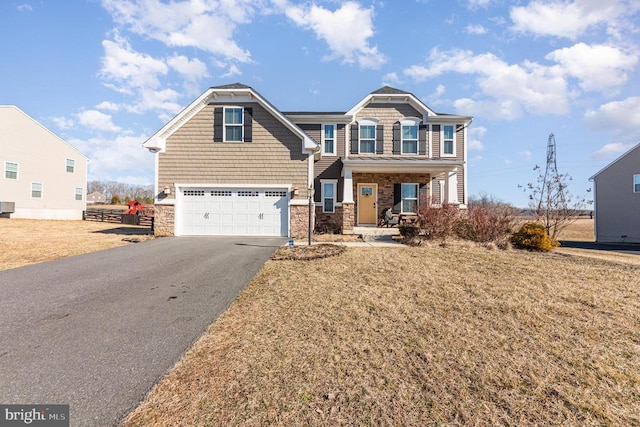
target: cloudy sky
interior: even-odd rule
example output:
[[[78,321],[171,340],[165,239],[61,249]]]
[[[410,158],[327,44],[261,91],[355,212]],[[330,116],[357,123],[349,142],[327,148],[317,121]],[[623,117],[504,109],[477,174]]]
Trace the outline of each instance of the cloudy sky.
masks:
[[[140,184],[153,183],[153,157],[140,144],[210,86],[239,82],[250,85],[282,111],[346,111],[371,92],[386,84],[411,92],[436,111],[474,116],[468,150],[470,195],[487,194],[522,207],[527,205],[527,195],[518,186],[536,179],[535,165],[544,166],[549,133],[556,135],[558,169],[573,176],[571,192],[582,195],[591,185],[588,178],[640,141],[640,0],[421,0],[349,1],[327,0],[1,0],[0,5],[0,104],[14,104],[90,157],[90,179],[111,180]]]

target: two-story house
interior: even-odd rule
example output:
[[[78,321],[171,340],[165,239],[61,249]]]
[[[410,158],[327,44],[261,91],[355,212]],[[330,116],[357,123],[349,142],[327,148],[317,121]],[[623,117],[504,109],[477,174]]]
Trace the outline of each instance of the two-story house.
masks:
[[[0,202],[6,202],[13,207],[13,212],[0,212],[4,216],[13,218],[81,220],[83,211],[86,207],[86,195],[88,158],[17,107],[10,105],[0,106],[0,163],[3,175],[0,179]]]
[[[210,88],[144,143],[146,148],[156,153],[156,234],[161,235],[267,235],[301,237],[307,235],[310,205],[313,226],[351,234],[355,226],[376,226],[381,212],[387,207],[398,213],[415,214],[422,203],[453,203],[465,207],[467,196],[467,129],[472,117],[436,113],[410,93],[388,87],[374,91],[347,112],[281,112],[252,88],[241,83]]]

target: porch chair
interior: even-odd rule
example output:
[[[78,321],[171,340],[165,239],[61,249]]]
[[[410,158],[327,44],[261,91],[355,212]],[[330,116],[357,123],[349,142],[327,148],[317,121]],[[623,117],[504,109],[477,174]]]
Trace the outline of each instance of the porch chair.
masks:
[[[383,210],[380,225],[381,227],[386,225],[387,229],[390,226],[398,225],[399,223],[399,217],[396,215],[394,215],[391,208],[387,208]]]

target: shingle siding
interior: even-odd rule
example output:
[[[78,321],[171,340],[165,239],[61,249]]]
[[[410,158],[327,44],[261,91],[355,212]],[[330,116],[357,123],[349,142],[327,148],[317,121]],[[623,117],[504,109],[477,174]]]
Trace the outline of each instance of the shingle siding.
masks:
[[[207,106],[168,138],[166,152],[159,155],[159,188],[179,183],[246,184],[289,184],[305,189],[307,185],[308,162],[307,155],[302,153],[301,140],[266,110],[256,103],[240,104],[253,109],[252,131],[253,141],[242,143],[213,142],[214,109],[217,105],[212,104]]]

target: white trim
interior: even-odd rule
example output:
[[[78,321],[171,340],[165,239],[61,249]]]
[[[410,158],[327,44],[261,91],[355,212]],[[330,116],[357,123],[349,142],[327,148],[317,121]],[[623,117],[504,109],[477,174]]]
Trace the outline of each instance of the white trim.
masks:
[[[42,182],[36,182],[32,181],[31,183],[30,190],[30,198],[35,199],[43,199],[44,193],[44,186]],[[40,193],[40,197],[34,197],[33,194],[33,190],[34,192],[33,186],[34,184],[38,184],[41,186]]]
[[[320,179],[321,187],[321,197],[322,213],[335,213],[335,210],[337,201],[338,179]],[[331,184],[333,187],[333,196],[331,197],[333,200],[333,211],[325,211],[325,184]]]
[[[445,201],[446,200],[445,198],[447,189],[446,188],[446,184],[445,180],[439,180],[439,190],[440,188],[439,201],[440,205],[442,205]]]
[[[245,108],[241,106],[233,105],[226,105],[221,108],[223,108],[222,115],[223,117],[222,122],[223,134],[223,138],[222,142],[231,143],[244,143],[244,122]],[[232,109],[241,109],[241,124],[226,124],[226,111]],[[241,136],[239,140],[227,140],[227,126],[240,127],[241,131]]]
[[[84,200],[84,188],[82,187],[75,187],[74,192],[74,200],[76,201],[80,201]],[[78,192],[77,190],[80,190],[80,194],[81,198],[79,199],[77,198]]]
[[[343,177],[343,198],[342,202],[347,203],[354,204],[353,195],[353,186],[352,169],[350,168],[343,167],[342,173]]]
[[[321,156],[337,156],[337,123],[328,123],[326,124],[322,124],[321,129]],[[329,153],[325,152],[325,126],[332,126],[334,130],[333,135],[333,151]]]
[[[421,120],[419,118],[411,117],[405,117],[399,121],[400,123],[400,142],[401,154],[412,155],[419,155],[420,135],[420,124]],[[416,149],[415,152],[411,152],[407,153],[404,152],[404,141],[403,126],[416,126],[416,137],[415,141],[416,145]]]
[[[464,126],[463,131],[463,158],[464,164],[462,169],[463,175],[463,192],[464,192],[462,204],[466,207],[468,203],[468,178],[467,169],[468,141],[468,135],[467,130],[468,126]]]
[[[404,198],[402,196],[402,186],[405,185],[414,185],[416,189],[416,211],[419,207],[419,196],[420,188],[419,183],[406,182],[402,182],[401,184],[400,182],[400,213],[416,213],[418,212],[404,211],[403,208],[404,208],[403,203]]]
[[[637,194],[640,193],[640,191],[636,191],[636,187],[635,189],[636,183],[636,177],[638,178],[637,181],[639,182],[636,184],[640,186],[640,174],[634,174],[633,177],[633,193]]]
[[[440,124],[440,157],[456,157],[456,125],[446,124]],[[445,148],[444,129],[446,125],[453,128],[452,154],[445,153]]]
[[[429,124],[428,127],[428,158],[432,159],[433,153],[433,134],[432,124]]]
[[[225,184],[217,183],[213,184],[209,183],[175,183],[176,194],[180,188],[243,188],[255,188],[259,189],[268,188],[278,188],[287,189],[287,191],[291,191],[292,185],[290,184],[241,184],[233,183]]]
[[[371,154],[376,155],[377,133],[377,127],[379,120],[375,118],[363,118],[358,121],[358,154]],[[360,131],[362,126],[374,126],[373,148],[373,152],[361,152],[361,133]]]
[[[235,104],[246,102],[255,102],[265,109],[302,140],[302,153],[314,152],[321,148],[311,138],[286,116],[277,109],[251,88],[246,88],[210,88],[202,94],[165,125],[142,144],[144,147],[153,152],[165,152],[166,148],[166,140],[192,118],[207,106],[210,102]]]
[[[371,93],[348,111],[345,114],[354,116],[369,103],[401,103],[403,104],[408,103],[425,116],[437,116],[437,114],[413,95],[409,93],[391,94],[377,94]]]
[[[4,168],[4,178],[7,179],[18,181],[19,179],[19,174],[20,176],[19,169],[20,171],[19,163],[15,162],[7,161],[5,161]],[[8,171],[7,166],[9,164],[11,164],[16,165],[16,169],[15,174],[16,172],[16,178],[7,178],[7,176],[6,176]]]
[[[75,173],[75,159],[71,158],[66,158],[65,163],[65,172],[70,173]],[[72,171],[68,171],[67,169],[69,166],[68,162],[71,161],[72,163],[71,167],[72,167],[73,170]]]

